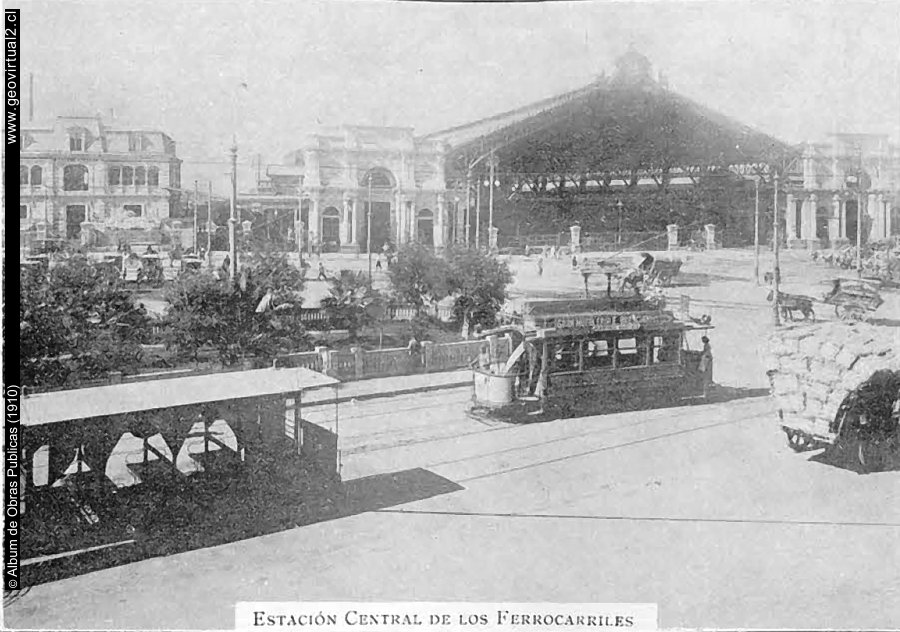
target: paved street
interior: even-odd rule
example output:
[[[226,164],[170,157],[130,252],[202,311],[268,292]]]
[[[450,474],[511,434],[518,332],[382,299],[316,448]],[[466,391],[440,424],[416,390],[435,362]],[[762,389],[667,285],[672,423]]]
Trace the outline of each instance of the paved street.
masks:
[[[659,602],[661,626],[886,628],[900,617],[896,576],[900,514],[896,472],[862,476],[791,453],[773,422],[768,398],[750,398],[717,405],[621,414],[523,426],[485,425],[465,417],[467,388],[347,404],[342,417],[344,476],[352,488],[357,478],[416,468],[407,480],[420,482],[404,491],[408,499],[427,496],[442,476],[462,487],[459,491],[233,544],[143,562],[33,588],[6,610],[6,624],[12,627],[67,628],[231,627],[234,602],[241,600],[417,600]],[[377,497],[379,478],[365,479]]]
[[[339,411],[343,474],[349,492],[368,497],[371,509],[354,516],[222,546],[137,563],[32,588],[6,608],[6,625],[15,628],[225,628],[233,626],[233,605],[239,600],[410,600],[658,602],[662,627],[885,628],[900,620],[900,547],[900,479],[895,471],[862,476],[789,450],[775,420],[769,397],[747,397],[766,382],[756,350],[772,319],[764,290],[747,281],[753,260],[742,252],[687,263],[686,271],[709,276],[704,284],[670,289],[669,295],[691,294],[693,314],[712,313],[716,380],[743,396],[725,403],[619,414],[518,426],[475,421],[464,414],[471,392],[465,388],[346,402]],[[802,255],[790,253],[786,287],[808,292],[835,271],[805,263]],[[556,280],[527,269],[520,265],[517,292],[577,286],[581,278],[559,268]],[[897,315],[896,297],[890,297],[878,315],[885,318]],[[330,410],[308,409],[308,417],[328,419]]]

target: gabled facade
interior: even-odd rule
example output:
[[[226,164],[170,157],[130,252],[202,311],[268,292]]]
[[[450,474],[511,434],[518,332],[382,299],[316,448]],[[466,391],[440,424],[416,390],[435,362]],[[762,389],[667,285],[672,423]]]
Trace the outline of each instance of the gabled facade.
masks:
[[[155,229],[170,216],[180,187],[181,160],[177,158],[175,142],[163,132],[138,128],[123,128],[105,124],[100,117],[60,117],[46,125],[29,124],[23,127],[20,167],[20,229],[32,233],[39,239],[89,240],[92,230],[106,232],[121,229]]]

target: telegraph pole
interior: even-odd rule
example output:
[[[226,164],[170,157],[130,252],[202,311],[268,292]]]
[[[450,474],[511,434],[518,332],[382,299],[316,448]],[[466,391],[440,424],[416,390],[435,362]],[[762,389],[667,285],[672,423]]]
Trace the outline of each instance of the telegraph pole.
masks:
[[[372,226],[372,174],[370,171],[367,177],[367,195],[368,199],[367,210],[367,246],[368,268],[368,275],[370,286],[372,282],[372,244],[371,240]]]
[[[495,173],[494,154],[492,148],[491,153],[489,167],[489,187],[490,185],[489,194],[489,234],[494,225],[493,217],[494,195],[494,183]]]
[[[476,249],[480,249],[480,207],[481,189],[480,182],[478,182],[476,192],[476,215],[475,238],[475,245]]]
[[[779,307],[780,301],[779,295],[780,287],[780,261],[779,238],[778,230],[779,226],[778,207],[778,199],[779,177],[777,173],[774,174],[774,195],[773,218],[773,241],[774,257],[775,261],[773,279],[773,306],[774,324],[779,327],[780,321]]]
[[[856,233],[856,263],[857,275],[860,279],[862,275],[861,242],[861,236],[863,228],[863,216],[864,218],[863,208],[862,157],[860,152],[860,163],[857,178],[857,212]]]
[[[304,175],[299,175],[298,198],[298,202],[295,226],[295,236],[297,244],[300,270],[303,271],[303,234],[305,228],[302,221],[302,210],[303,188]]]
[[[759,266],[760,254],[759,231],[759,189],[760,179],[758,175],[755,179],[755,211],[754,216],[755,220],[754,227],[754,237],[755,257],[754,274],[757,286],[759,283]]]
[[[207,229],[207,250],[206,248],[207,256],[211,258],[211,248],[213,227],[212,214],[212,184],[210,180],[208,183],[208,196]]]
[[[237,214],[237,150],[236,137],[233,137],[233,143],[231,149],[231,161],[232,165],[231,180],[230,214],[229,221],[229,239],[230,257],[229,274],[233,283],[236,277],[237,265],[236,226],[238,221]]]
[[[465,221],[465,244],[468,249],[470,242],[470,217],[471,195],[471,182],[472,170],[470,166],[467,170],[466,181],[466,198]]]
[[[193,249],[195,253],[198,251],[198,227],[199,193],[199,185],[198,180],[195,180],[195,193],[193,209],[194,209],[193,226]]]

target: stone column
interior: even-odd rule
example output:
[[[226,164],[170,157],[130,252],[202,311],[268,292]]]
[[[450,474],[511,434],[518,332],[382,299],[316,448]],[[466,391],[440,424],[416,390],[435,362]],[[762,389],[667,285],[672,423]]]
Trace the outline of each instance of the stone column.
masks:
[[[796,213],[795,201],[793,194],[788,193],[786,196],[785,215],[787,236],[786,237],[788,244],[797,240]]]
[[[805,202],[802,215],[802,227],[801,238],[808,243],[817,239],[816,230],[817,196],[814,192]]]
[[[716,228],[715,224],[706,224],[705,226],[706,244],[707,250],[712,250],[716,249]]]
[[[884,232],[886,238],[890,238],[892,235],[892,221],[891,204],[889,200],[883,200]]]
[[[832,198],[832,213],[828,223],[828,236],[832,246],[841,238],[841,205],[839,196],[836,193]]]
[[[870,218],[871,224],[869,236],[869,241],[878,241],[884,239],[883,230],[883,214],[880,212],[881,208],[880,194],[869,193],[867,204],[867,214]]]
[[[581,227],[578,225],[574,225],[570,227],[571,246],[573,253],[580,253],[581,251],[580,239],[581,233]]]
[[[309,213],[309,230],[308,243],[312,246],[319,244],[321,231],[320,212],[320,203],[317,192],[315,196],[311,197]]]
[[[351,227],[350,244],[357,245],[358,241],[358,226],[360,207],[357,200],[350,198],[350,208],[352,213],[351,222]]]
[[[842,240],[847,240],[846,216],[847,212],[845,200],[839,200],[839,211],[840,227],[839,238]]]
[[[678,228],[677,224],[671,224],[667,226],[667,247],[669,251],[674,250],[678,248]]]
[[[343,199],[343,206],[341,215],[340,230],[340,239],[342,245],[350,243],[350,237],[349,233],[351,229],[350,220],[350,215],[352,211],[352,204],[350,198],[345,196]]]
[[[445,232],[448,225],[445,215],[447,211],[445,204],[445,197],[444,193],[438,193],[437,198],[437,211],[434,217],[433,240],[434,247],[439,248],[443,248],[447,240],[447,236]]]
[[[489,229],[489,249],[492,253],[498,249],[498,241],[499,229],[492,225]]]

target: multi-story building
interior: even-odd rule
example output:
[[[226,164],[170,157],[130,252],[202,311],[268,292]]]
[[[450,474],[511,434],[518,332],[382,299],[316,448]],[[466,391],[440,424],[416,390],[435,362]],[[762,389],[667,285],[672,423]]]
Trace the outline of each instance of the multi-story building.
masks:
[[[415,138],[411,128],[344,126],[310,136],[303,147],[289,156],[290,173],[271,174],[274,185],[283,180],[301,187],[302,207],[301,215],[308,242],[345,250],[365,250],[370,239],[374,251],[389,242],[395,244],[417,242],[440,248],[447,243],[446,194],[443,143]]]
[[[828,142],[807,144],[802,159],[802,189],[789,192],[787,204],[787,240],[792,247],[819,247],[827,243],[837,245],[856,242],[858,229],[862,241],[879,241],[900,233],[900,146],[889,143],[887,135],[838,133],[830,135]]]
[[[123,229],[155,229],[170,216],[177,201],[180,184],[181,160],[176,157],[175,141],[163,132],[144,129],[125,129],[105,124],[100,117],[58,117],[54,122],[42,126],[31,124],[23,127],[20,167],[20,229],[38,239],[91,240],[103,234],[112,235]]]

